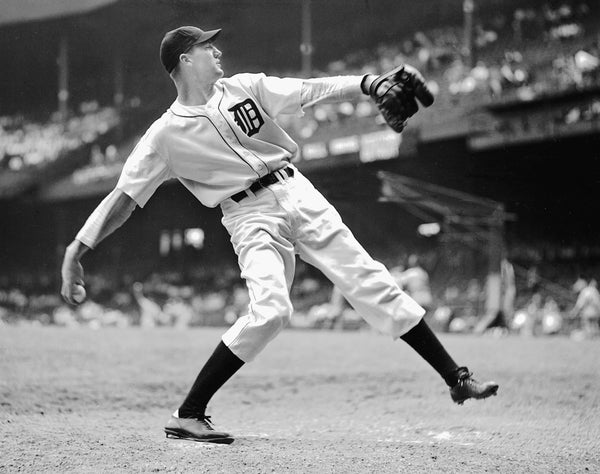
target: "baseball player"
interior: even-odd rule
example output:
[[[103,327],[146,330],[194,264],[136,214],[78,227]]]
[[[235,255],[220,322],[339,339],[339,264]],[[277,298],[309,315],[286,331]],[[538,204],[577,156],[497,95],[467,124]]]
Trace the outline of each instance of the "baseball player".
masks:
[[[433,297],[431,292],[428,273],[423,268],[420,264],[419,257],[415,254],[411,254],[408,259],[408,268],[401,273],[396,279],[396,281],[402,289],[408,293],[417,303],[427,311],[430,310],[433,304]]]
[[[222,30],[204,31],[196,27],[184,26],[166,33],[160,45],[160,57],[177,90],[177,98],[165,113],[153,123],[128,157],[115,189],[98,205],[66,250],[62,268],[62,295],[71,305],[78,302],[84,279],[81,257],[124,223],[137,206],[143,207],[161,183],[174,176],[205,206],[222,208],[222,224],[229,232],[250,297],[248,313],[233,323],[199,373],[186,398],[165,425],[166,436],[216,443],[232,443],[231,434],[215,430],[205,412],[207,404],[214,394],[243,364],[251,361],[285,326],[293,313],[289,293],[294,273],[295,255],[318,268],[332,281],[369,324],[381,332],[406,341],[443,377],[455,402],[460,403],[469,398],[485,398],[496,393],[498,385],[493,382],[480,383],[473,379],[466,367],[458,367],[422,319],[424,311],[417,303],[400,290],[384,266],[371,258],[356,240],[333,207],[290,162],[298,154],[298,146],[274,120],[281,114],[302,114],[303,108],[321,102],[351,99],[363,93],[371,96],[392,128],[401,132],[407,119],[418,110],[416,98],[429,105],[433,100],[419,72],[409,66],[401,66],[387,74],[306,79],[268,77],[263,74],[239,74],[225,79],[221,63],[222,52],[213,44]]]

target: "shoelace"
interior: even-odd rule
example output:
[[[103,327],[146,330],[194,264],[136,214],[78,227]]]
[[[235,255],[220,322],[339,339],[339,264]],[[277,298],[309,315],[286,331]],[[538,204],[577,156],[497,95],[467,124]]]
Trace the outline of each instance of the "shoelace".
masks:
[[[197,420],[205,424],[207,428],[212,429],[214,429],[212,427],[213,423],[210,416],[203,415],[203,416],[197,418]]]
[[[473,374],[472,372],[464,371],[459,375],[458,384],[462,385],[466,383],[466,382],[470,380],[475,381],[472,379],[471,378]]]

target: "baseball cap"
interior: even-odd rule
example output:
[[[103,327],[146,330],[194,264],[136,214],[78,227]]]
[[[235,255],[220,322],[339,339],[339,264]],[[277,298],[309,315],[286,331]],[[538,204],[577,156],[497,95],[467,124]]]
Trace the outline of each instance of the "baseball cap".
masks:
[[[193,46],[216,38],[222,29],[204,31],[199,28],[192,26],[182,26],[166,33],[161,41],[160,50],[160,60],[169,74],[174,70],[179,61],[179,56],[187,51]]]

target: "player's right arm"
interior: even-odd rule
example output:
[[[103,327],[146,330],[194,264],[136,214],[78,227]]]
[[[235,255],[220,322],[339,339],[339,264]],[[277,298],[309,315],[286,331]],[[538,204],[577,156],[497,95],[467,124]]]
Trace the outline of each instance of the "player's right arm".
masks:
[[[115,188],[97,207],[91,214],[73,242],[66,249],[61,269],[62,283],[61,293],[66,302],[73,304],[78,303],[73,299],[75,286],[84,284],[83,268],[80,262],[81,257],[89,250],[95,248],[101,241],[120,227],[128,220],[137,205],[134,200],[121,190]]]
[[[62,281],[61,294],[68,303],[77,304],[73,297],[76,285],[83,285],[84,281],[83,267],[80,262],[81,258],[88,250],[93,249],[105,238],[124,224],[137,206],[144,207],[147,202],[162,182],[172,177],[170,169],[167,162],[155,148],[155,142],[152,137],[153,126],[139,142],[126,161],[115,189],[102,201],[92,213],[73,241],[66,250],[61,270]]]

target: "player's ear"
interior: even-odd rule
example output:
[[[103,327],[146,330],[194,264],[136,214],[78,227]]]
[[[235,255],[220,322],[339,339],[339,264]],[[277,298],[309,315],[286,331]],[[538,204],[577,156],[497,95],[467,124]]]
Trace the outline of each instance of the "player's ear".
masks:
[[[187,53],[181,53],[179,57],[179,61],[180,63],[189,64],[191,61],[189,55],[185,54]]]

